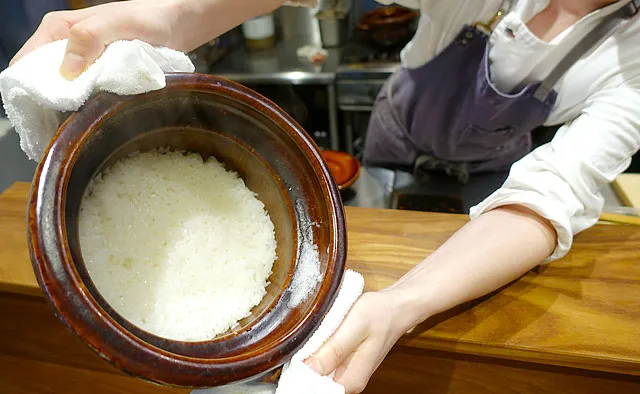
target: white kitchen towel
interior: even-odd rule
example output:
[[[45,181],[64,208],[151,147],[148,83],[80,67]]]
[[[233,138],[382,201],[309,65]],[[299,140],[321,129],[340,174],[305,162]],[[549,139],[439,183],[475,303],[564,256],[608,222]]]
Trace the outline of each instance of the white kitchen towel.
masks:
[[[345,390],[343,386],[333,381],[333,373],[328,376],[320,376],[303,362],[321,347],[337,329],[355,302],[363,292],[364,286],[364,280],[361,274],[351,270],[347,270],[344,275],[343,282],[334,303],[316,331],[301,349],[292,358],[284,368],[277,387],[276,394],[344,394]]]
[[[344,275],[342,284],[335,301],[318,328],[306,343],[292,358],[284,367],[277,388],[270,386],[234,385],[215,388],[194,390],[191,394],[274,394],[333,394],[345,394],[345,388],[332,380],[333,373],[329,376],[320,376],[304,363],[304,360],[316,352],[329,338],[337,329],[355,302],[363,292],[364,286],[364,280],[361,274],[351,270],[347,270]]]
[[[166,85],[165,72],[194,72],[194,65],[185,54],[168,48],[154,47],[140,40],[126,41],[117,41],[109,45],[101,57],[78,77],[72,81],[65,79],[59,72],[66,46],[67,40],[59,40],[36,49],[5,70],[0,75],[0,90],[6,113],[19,135],[21,147],[28,157],[37,162],[41,159],[62,118],[63,113],[78,110],[95,92],[106,91],[121,95],[133,95],[160,89]]]

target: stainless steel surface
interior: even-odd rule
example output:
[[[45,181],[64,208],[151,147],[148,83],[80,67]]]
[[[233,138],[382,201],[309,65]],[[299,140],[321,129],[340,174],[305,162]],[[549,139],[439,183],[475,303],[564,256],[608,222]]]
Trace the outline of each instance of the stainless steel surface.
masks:
[[[352,106],[340,104],[338,108],[341,110],[342,120],[342,126],[343,140],[345,143],[344,148],[347,153],[355,156],[358,160],[362,160],[364,152],[364,145],[368,126],[372,112],[372,106]],[[341,101],[339,97],[337,101]]]
[[[317,7],[318,5],[322,0],[287,0],[289,1],[285,1],[284,6],[299,7]]]
[[[456,178],[447,175],[443,172],[434,172],[419,180],[415,178],[411,169],[396,171],[391,203],[391,207],[395,209],[407,209],[468,214],[471,207],[475,206],[501,187],[508,175],[507,171],[491,173],[473,174],[466,184],[459,183]]]
[[[338,104],[341,110],[348,111],[360,111],[370,109],[374,105],[376,98],[385,82],[386,78],[381,79],[377,78],[373,79],[345,79],[341,76],[336,80],[337,96]]]
[[[377,74],[381,77],[387,76],[391,74],[400,67],[400,63],[390,62],[362,62],[364,63],[342,64],[338,67],[338,73],[346,78],[352,74],[354,78],[365,79],[365,76],[373,76]]]
[[[319,25],[321,39],[324,47],[335,47],[341,45],[346,40],[350,27],[349,13],[351,6],[351,2],[346,0],[327,0],[322,2],[316,15]]]
[[[363,167],[358,178],[349,190],[343,191],[343,205],[371,208],[387,209],[391,207],[391,195],[395,178],[395,172],[387,169],[371,167]]]
[[[1,138],[8,133],[11,129],[11,125],[10,121],[6,118],[0,116],[0,138]]]
[[[339,15],[348,13],[352,7],[352,0],[320,0],[317,7],[317,11],[321,13],[323,12],[327,12]]]
[[[340,110],[345,111],[353,112],[358,111],[365,112],[369,112],[373,110],[373,106],[371,105],[342,105],[342,104],[338,106]]]
[[[617,206],[605,205],[603,212],[606,213],[629,216],[640,216],[640,212],[637,208],[624,206]]]
[[[329,84],[333,82],[333,75],[329,73],[319,72],[316,73],[307,71],[284,71],[264,72],[253,74],[244,73],[235,71],[224,72],[217,72],[213,69],[211,73],[220,77],[241,83],[283,84]]]
[[[280,36],[283,41],[294,40],[299,40],[302,36],[309,44],[319,46],[322,44],[321,40],[319,24],[315,16],[318,8],[284,6],[278,9],[276,15],[280,29]]]
[[[294,39],[279,40],[275,48],[257,52],[250,51],[244,47],[239,47],[231,51],[222,59],[205,70],[196,70],[210,73],[241,83],[298,84],[330,84],[334,83],[341,54],[341,48],[329,48],[327,57],[321,65],[310,64],[307,60],[298,58],[296,52],[299,47],[312,44],[311,39],[304,37],[298,37]]]
[[[387,78],[395,70],[394,66],[379,68],[357,67],[342,65],[338,70],[336,78],[336,99],[338,107],[342,113],[343,126],[341,130],[344,134],[345,150],[361,160],[362,156],[367,127],[374,103]]]
[[[321,40],[324,47],[335,47],[341,45],[346,39],[348,31],[348,16],[340,18],[334,17],[326,17],[318,18]]]
[[[238,47],[231,51],[217,63],[196,71],[210,73],[243,84],[275,84],[296,85],[309,84],[326,85],[328,100],[330,145],[332,149],[339,149],[340,145],[339,135],[338,114],[334,82],[341,55],[341,48],[329,48],[326,60],[320,65],[316,65],[298,57],[296,52],[299,47],[313,44],[313,38],[300,36],[285,40],[280,40],[273,49],[256,52],[250,51],[244,47]]]
[[[353,122],[353,116],[352,112],[343,110],[343,131],[345,135],[345,148],[347,153],[354,155],[355,151],[354,146],[354,140],[355,138]]]
[[[252,382],[248,383],[243,383],[219,387],[199,389],[195,389],[191,391],[191,394],[256,394],[275,393],[276,389],[276,384],[261,382]]]
[[[332,84],[327,84],[327,96],[329,117],[330,133],[331,142],[331,146],[333,150],[337,150],[340,148],[339,137],[340,139],[338,128],[338,115],[337,111],[335,86]]]
[[[615,209],[619,207],[623,207],[625,205],[621,199],[620,199],[615,191],[611,185],[607,184],[601,188],[601,193],[605,201],[605,212],[609,206]],[[614,213],[616,212],[608,211],[607,212]]]
[[[400,49],[396,48],[383,50],[372,46],[362,31],[355,29],[352,36],[344,45],[342,58],[336,74],[336,94],[338,105],[342,116],[345,150],[359,159],[362,158],[367,129],[375,100],[388,77],[400,67]]]
[[[20,141],[18,135],[13,129],[7,119],[0,116],[0,193],[16,182],[31,182],[35,170],[38,163],[29,159],[20,147]]]

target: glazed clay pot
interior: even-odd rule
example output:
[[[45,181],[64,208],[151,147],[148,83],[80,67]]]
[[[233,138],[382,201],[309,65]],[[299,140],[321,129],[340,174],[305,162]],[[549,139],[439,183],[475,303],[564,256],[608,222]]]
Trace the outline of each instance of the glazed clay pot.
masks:
[[[376,47],[386,49],[404,45],[409,41],[415,30],[414,24],[419,19],[419,12],[400,6],[386,6],[374,9],[364,14],[357,26],[358,30],[364,33],[370,43]]]
[[[315,330],[333,302],[341,282],[346,256],[346,233],[343,209],[338,189],[312,140],[293,119],[267,99],[240,85],[208,75],[192,74],[168,74],[166,88],[141,95],[122,97],[106,93],[99,93],[60,126],[35,174],[29,204],[28,227],[29,247],[36,276],[55,313],[66,326],[101,356],[129,374],[160,384],[190,387],[209,387],[269,378],[300,348]],[[278,254],[265,298],[237,327],[209,341],[183,342],[160,338],[128,322],[107,303],[96,289],[83,262],[78,233],[78,213],[82,196],[91,178],[119,158],[134,152],[159,148],[167,147],[200,153],[204,157],[213,156],[240,175],[265,205],[275,226]],[[292,282],[302,274],[298,260],[303,239],[309,232],[319,252],[320,281],[305,302],[293,308],[288,305]]]

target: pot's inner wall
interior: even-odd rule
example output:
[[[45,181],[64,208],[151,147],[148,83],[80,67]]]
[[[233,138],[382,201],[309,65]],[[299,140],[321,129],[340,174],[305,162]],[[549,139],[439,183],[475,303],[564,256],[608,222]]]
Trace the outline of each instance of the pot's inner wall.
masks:
[[[81,199],[89,180],[99,172],[120,158],[133,152],[166,147],[200,153],[205,158],[213,155],[228,168],[237,172],[265,205],[275,226],[278,258],[274,265],[266,295],[258,306],[253,309],[251,316],[243,320],[230,334],[234,334],[216,354],[237,354],[237,345],[247,346],[272,333],[278,321],[286,318],[294,320],[304,314],[313,301],[313,296],[294,310],[284,311],[280,308],[271,308],[290,280],[298,251],[297,232],[298,224],[292,204],[296,200],[302,201],[311,221],[318,225],[314,228],[314,239],[318,245],[327,245],[330,235],[329,213],[326,205],[310,203],[323,200],[322,188],[313,169],[292,139],[279,129],[277,123],[251,108],[240,108],[238,103],[222,96],[212,100],[205,97],[211,93],[172,93],[157,94],[154,99],[132,104],[120,109],[100,124],[84,143],[73,169],[67,191],[65,214],[69,246],[76,266],[93,296],[114,319],[138,336],[159,347],[191,355],[203,355],[210,352],[197,347],[178,348],[173,343],[140,330],[127,322],[110,308],[95,289],[84,266],[79,243],[77,218]],[[320,248],[320,271],[322,277],[326,273],[330,247]],[[260,317],[259,328],[249,334],[245,328]],[[280,325],[278,331],[288,328]]]

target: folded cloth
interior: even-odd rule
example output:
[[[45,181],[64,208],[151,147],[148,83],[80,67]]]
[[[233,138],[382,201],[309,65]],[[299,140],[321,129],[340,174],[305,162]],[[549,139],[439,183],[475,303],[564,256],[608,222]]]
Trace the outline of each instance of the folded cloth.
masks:
[[[333,373],[328,376],[320,376],[303,362],[321,347],[337,329],[355,302],[363,292],[364,282],[362,275],[354,271],[347,270],[344,275],[343,282],[334,303],[316,331],[301,349],[292,358],[284,368],[277,387],[276,394],[345,394],[345,388],[333,380]]]
[[[101,57],[78,77],[72,81],[65,79],[59,72],[66,46],[67,40],[59,40],[36,49],[0,73],[0,91],[6,113],[20,137],[21,147],[30,159],[37,161],[41,159],[65,112],[77,111],[91,95],[100,91],[106,91],[121,95],[134,95],[163,88],[166,84],[164,73],[171,72],[194,72],[194,65],[185,54],[168,48],[154,47],[140,40],[126,41],[117,41],[109,45]]]
[[[347,270],[344,275],[342,284],[335,301],[318,328],[301,349],[293,355],[292,359],[284,366],[277,388],[269,385],[257,385],[243,384],[227,386],[216,388],[193,390],[192,394],[270,394],[274,393],[279,394],[344,394],[345,390],[343,386],[333,381],[333,373],[328,376],[320,376],[303,362],[324,344],[340,325],[344,318],[355,302],[363,292],[364,282],[362,275],[354,271]]]

